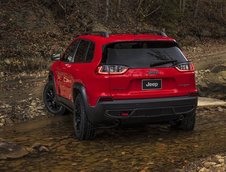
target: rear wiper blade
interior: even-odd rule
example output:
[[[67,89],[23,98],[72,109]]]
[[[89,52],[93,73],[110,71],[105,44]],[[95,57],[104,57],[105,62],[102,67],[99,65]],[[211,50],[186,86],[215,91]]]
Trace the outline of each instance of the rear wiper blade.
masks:
[[[179,61],[175,60],[165,60],[167,61],[162,61],[151,64],[150,63],[150,67],[158,66],[161,65],[171,63],[175,64]]]

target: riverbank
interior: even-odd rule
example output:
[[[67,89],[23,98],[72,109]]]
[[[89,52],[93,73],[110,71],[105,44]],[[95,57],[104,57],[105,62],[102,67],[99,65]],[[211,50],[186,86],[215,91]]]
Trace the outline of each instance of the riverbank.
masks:
[[[0,90],[2,90],[0,97],[0,134],[3,139],[0,139],[0,157],[0,170],[11,171],[33,171],[38,169],[41,171],[48,169],[52,171],[62,170],[63,171],[84,171],[107,170],[128,171],[129,168],[132,171],[196,171],[200,172],[225,171],[226,119],[226,107],[221,104],[217,104],[215,100],[203,99],[201,104],[197,111],[197,124],[194,132],[188,133],[170,130],[167,126],[150,126],[138,128],[120,129],[122,128],[100,131],[96,140],[91,142],[80,142],[74,138],[71,120],[71,114],[64,116],[55,116],[48,114],[44,108],[42,101],[42,92],[49,71],[33,72],[34,73],[0,73]],[[226,64],[225,50],[226,44],[222,43],[211,46],[211,44],[201,45],[197,47],[184,47],[185,52],[195,65],[196,71],[197,84],[201,95],[225,100],[225,86],[226,82],[224,65]],[[11,153],[7,159],[5,152],[14,150],[9,147],[4,147],[5,143],[4,140],[8,143],[15,144],[16,151],[21,150],[19,158],[17,153],[13,154],[17,158],[13,158]]]

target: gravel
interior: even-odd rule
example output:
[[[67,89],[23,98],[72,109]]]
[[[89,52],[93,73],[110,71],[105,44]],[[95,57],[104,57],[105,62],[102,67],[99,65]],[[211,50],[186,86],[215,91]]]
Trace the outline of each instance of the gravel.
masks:
[[[183,169],[177,171],[195,172],[225,172],[226,170],[226,153],[222,154],[219,154],[210,156],[206,158],[202,159],[201,160],[189,163],[187,166],[183,167]]]

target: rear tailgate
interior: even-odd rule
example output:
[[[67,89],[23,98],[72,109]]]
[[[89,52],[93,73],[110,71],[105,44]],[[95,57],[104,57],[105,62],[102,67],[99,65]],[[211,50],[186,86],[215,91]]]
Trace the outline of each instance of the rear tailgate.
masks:
[[[157,68],[153,69],[129,69],[125,74],[121,75],[110,75],[110,88],[113,99],[126,99],[147,98],[168,97],[179,96],[183,96],[195,91],[194,72],[183,72],[183,73],[179,71],[175,68]]]
[[[196,91],[194,74],[194,70],[191,68],[190,64],[181,51],[176,42],[172,41],[133,41],[129,42],[123,42],[115,43],[108,45],[105,49],[105,57],[102,64],[110,66],[109,71],[110,88],[112,99],[128,99],[151,98],[165,97],[182,96],[187,95],[191,93]],[[124,66],[128,69],[123,72],[117,74],[117,70]],[[182,64],[180,66],[181,70],[178,68],[178,64]]]

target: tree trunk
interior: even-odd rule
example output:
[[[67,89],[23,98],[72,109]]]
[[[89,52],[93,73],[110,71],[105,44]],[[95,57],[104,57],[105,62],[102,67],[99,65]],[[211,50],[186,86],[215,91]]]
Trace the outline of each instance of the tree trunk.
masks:
[[[185,12],[186,4],[186,0],[183,0],[182,7],[182,12],[184,13]]]
[[[136,12],[136,14],[138,14],[140,9],[143,2],[143,0],[138,0],[138,6]]]
[[[105,17],[106,21],[107,21],[109,17],[109,1],[111,0],[106,0],[106,19]]]
[[[199,8],[199,6],[200,0],[197,0],[196,2],[195,13],[194,14],[194,18],[196,18],[198,14]]]
[[[179,5],[179,9],[181,13],[182,10],[182,1],[184,0],[180,0]]]
[[[96,10],[98,11],[100,7],[100,4],[98,0],[95,0]]]
[[[225,4],[224,0],[222,0],[221,5],[221,16],[224,20],[224,15],[225,9],[224,11],[225,7]]]
[[[116,14],[117,18],[119,18],[120,12],[121,0],[117,0],[117,10]]]

